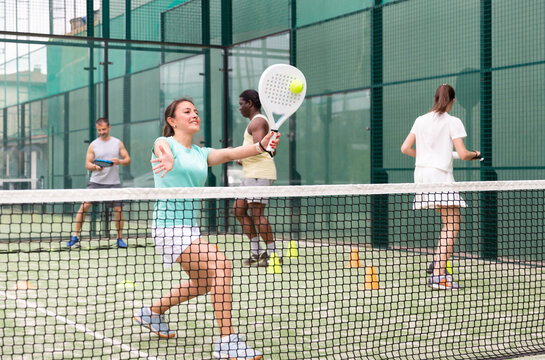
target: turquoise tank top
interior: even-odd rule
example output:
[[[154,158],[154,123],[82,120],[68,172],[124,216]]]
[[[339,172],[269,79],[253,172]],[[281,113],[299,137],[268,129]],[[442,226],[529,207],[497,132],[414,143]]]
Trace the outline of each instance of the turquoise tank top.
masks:
[[[200,187],[204,186],[207,178],[208,170],[208,166],[207,159],[211,149],[194,145],[189,149],[183,146],[171,137],[161,137],[155,140],[166,140],[174,156],[174,165],[172,170],[166,173],[165,177],[161,177],[161,173],[154,175],[155,188],[186,187]],[[170,199],[168,200],[159,200],[155,203],[153,222],[153,226],[158,227],[170,227],[179,225],[192,226],[197,226],[196,220],[198,216],[199,204],[200,200],[196,199]],[[152,148],[152,159],[157,159]]]

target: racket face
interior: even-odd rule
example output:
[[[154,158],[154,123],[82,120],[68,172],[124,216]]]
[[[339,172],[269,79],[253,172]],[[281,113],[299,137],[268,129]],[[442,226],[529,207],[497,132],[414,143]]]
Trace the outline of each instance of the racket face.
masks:
[[[269,66],[262,74],[258,86],[258,90],[261,103],[269,117],[272,113],[289,116],[297,110],[304,100],[306,93],[306,80],[303,74],[300,70],[293,66],[285,64],[277,64]],[[300,80],[303,84],[303,90],[299,93],[295,93],[290,90],[290,85],[293,80]]]
[[[99,166],[102,167],[109,167],[113,166],[113,162],[109,160],[108,160],[97,159],[93,161],[94,164]]]

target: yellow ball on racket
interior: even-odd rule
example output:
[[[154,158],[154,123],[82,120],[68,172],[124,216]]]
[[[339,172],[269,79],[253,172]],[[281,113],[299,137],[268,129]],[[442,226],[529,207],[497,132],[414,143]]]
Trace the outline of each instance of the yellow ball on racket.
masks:
[[[304,87],[304,85],[302,81],[298,79],[294,79],[290,84],[290,91],[296,94],[297,94],[301,93]]]

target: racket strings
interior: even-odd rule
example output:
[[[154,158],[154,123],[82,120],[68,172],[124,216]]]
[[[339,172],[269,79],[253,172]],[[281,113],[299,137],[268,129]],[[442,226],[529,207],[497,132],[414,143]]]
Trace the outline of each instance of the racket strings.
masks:
[[[296,94],[290,91],[286,91],[287,88],[289,88],[290,84],[296,78],[293,76],[279,73],[273,75],[265,84],[265,90],[268,96],[271,103],[275,105],[279,105],[285,107],[290,107],[299,101],[299,94]]]

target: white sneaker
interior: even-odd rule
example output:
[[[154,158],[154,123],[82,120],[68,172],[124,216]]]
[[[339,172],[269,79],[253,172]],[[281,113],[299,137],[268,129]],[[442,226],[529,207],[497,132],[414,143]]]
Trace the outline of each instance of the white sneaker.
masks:
[[[230,336],[226,336],[219,339],[215,345],[213,354],[213,358],[217,359],[256,360],[262,359],[262,353],[259,352],[249,347],[245,342],[240,339],[238,334],[231,334]]]

